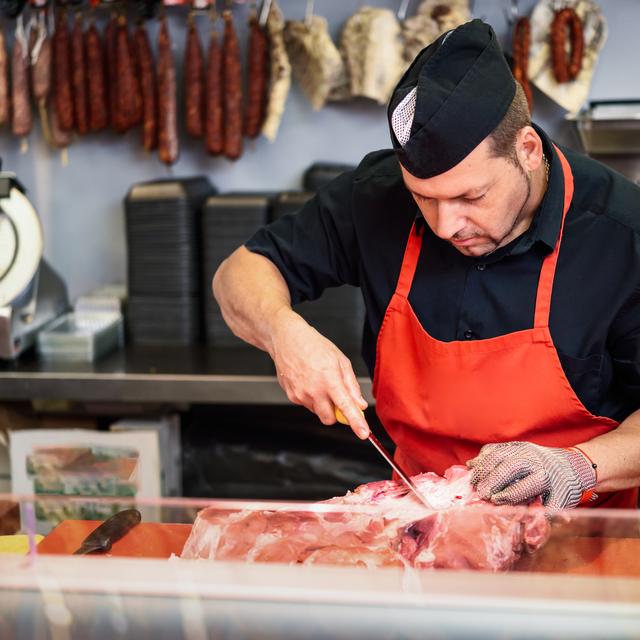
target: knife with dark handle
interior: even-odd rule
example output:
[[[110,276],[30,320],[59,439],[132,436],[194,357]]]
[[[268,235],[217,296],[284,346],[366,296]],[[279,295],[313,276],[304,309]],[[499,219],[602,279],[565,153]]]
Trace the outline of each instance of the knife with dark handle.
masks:
[[[370,430],[370,434],[367,439],[376,449],[396,473],[401,480],[419,501],[428,508],[433,509],[430,505],[409,476],[392,457],[383,445],[379,441],[375,435]],[[336,407],[334,411],[336,420],[342,424],[349,425],[348,421],[340,409]]]
[[[80,555],[98,553],[106,553],[111,550],[112,544],[123,537],[141,521],[141,513],[136,509],[128,509],[116,513],[100,525],[84,539],[80,547],[75,551],[73,555]]]

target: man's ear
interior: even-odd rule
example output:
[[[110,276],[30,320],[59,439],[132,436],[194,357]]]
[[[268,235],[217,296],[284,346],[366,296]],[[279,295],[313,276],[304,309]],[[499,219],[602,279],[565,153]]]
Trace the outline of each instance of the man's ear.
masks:
[[[543,152],[541,139],[533,127],[529,126],[524,126],[518,133],[516,144],[516,153],[522,167],[529,172],[536,170],[542,164],[542,156]]]

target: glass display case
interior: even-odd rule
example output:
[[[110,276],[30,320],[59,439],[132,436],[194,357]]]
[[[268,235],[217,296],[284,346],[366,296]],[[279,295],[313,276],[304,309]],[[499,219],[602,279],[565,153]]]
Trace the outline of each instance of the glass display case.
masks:
[[[580,510],[553,514],[538,506],[513,508],[475,505],[430,511],[417,507],[350,504],[348,499],[318,503],[174,499],[148,500],[0,495],[0,582],[0,638],[303,638],[425,638],[568,637],[637,638],[640,631],[640,521],[636,511]],[[93,547],[85,541],[111,514],[122,514],[114,521]],[[101,519],[87,521],[87,513]],[[132,508],[141,515],[132,519]]]

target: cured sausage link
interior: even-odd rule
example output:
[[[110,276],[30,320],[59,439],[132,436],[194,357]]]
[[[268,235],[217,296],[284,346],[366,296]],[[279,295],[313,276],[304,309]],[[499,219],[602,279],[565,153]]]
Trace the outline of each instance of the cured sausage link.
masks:
[[[224,138],[224,155],[228,158],[234,160],[241,156],[243,147],[242,88],[241,56],[238,38],[234,26],[231,11],[225,10],[223,16],[225,25],[222,57],[223,61],[222,73],[223,78]]]
[[[149,152],[157,147],[157,94],[156,80],[153,63],[153,57],[147,31],[143,25],[138,25],[134,37],[136,55],[138,63],[143,109],[143,148]]]
[[[75,17],[74,26],[72,31],[71,40],[72,78],[74,111],[76,130],[80,135],[85,135],[89,130],[88,102],[87,89],[87,76],[86,71],[82,15],[79,11]]]
[[[189,135],[196,138],[202,137],[204,128],[203,122],[204,88],[203,76],[204,70],[204,63],[201,42],[192,16],[190,16],[188,33],[185,51],[185,65],[184,78],[186,129]]]
[[[265,31],[260,25],[255,14],[250,21],[250,32],[248,62],[249,66],[249,78],[247,96],[247,104],[245,122],[245,134],[250,138],[255,138],[260,132],[265,116],[267,93],[268,65],[268,39]]]
[[[30,99],[28,44],[22,28],[22,24],[19,19],[12,56],[12,97],[13,101],[12,130],[14,135],[22,137],[29,135],[32,129],[33,121]]]
[[[576,78],[581,69],[584,50],[584,37],[582,21],[573,8],[565,8],[555,12],[551,28],[550,38],[551,48],[552,68],[555,79],[559,83],[567,82]],[[570,52],[568,58],[566,49],[568,37],[570,42]]]
[[[63,7],[58,13],[53,41],[53,56],[54,100],[59,128],[63,131],[71,131],[74,127],[74,111],[71,80],[71,60],[70,39],[66,11]]]
[[[101,131],[107,127],[109,120],[109,107],[105,60],[102,42],[96,25],[92,21],[87,30],[85,36],[85,51],[88,69],[88,93],[89,127],[91,131]]]
[[[223,111],[222,98],[221,53],[216,32],[212,25],[210,37],[207,61],[205,93],[205,144],[207,152],[212,155],[220,155],[224,150]]]
[[[171,41],[166,18],[162,18],[158,44],[158,137],[159,157],[162,162],[168,165],[175,163],[178,158],[179,148],[177,132],[176,85],[175,70],[171,46]]]

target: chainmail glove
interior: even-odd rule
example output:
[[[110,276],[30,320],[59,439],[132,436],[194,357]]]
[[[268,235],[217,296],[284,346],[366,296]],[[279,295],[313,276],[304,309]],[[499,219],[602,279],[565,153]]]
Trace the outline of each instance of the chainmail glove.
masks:
[[[592,490],[596,483],[595,467],[588,458],[577,449],[550,448],[526,442],[508,442],[483,446],[477,457],[467,462],[467,466],[472,469],[471,484],[475,486],[480,496],[497,504],[526,504],[541,496],[544,505],[554,510],[573,508],[582,502],[594,497]]]

